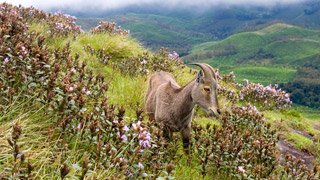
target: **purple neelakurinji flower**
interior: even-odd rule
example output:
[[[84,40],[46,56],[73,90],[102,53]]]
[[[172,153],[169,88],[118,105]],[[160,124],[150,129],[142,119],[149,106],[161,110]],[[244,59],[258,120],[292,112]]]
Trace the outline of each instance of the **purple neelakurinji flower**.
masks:
[[[140,125],[141,123],[139,120],[137,123],[133,123],[132,126],[132,128],[136,131],[140,129]]]
[[[137,126],[134,122],[132,125],[132,128],[135,130],[137,130]]]
[[[142,163],[140,161],[138,164],[138,168],[143,169],[144,167]]]
[[[238,168],[239,172],[244,173],[246,172],[243,166],[239,166]]]
[[[70,71],[74,73],[76,72],[76,70],[73,66],[73,69],[72,67]]]
[[[91,91],[88,90],[88,92],[87,90],[85,94],[88,96],[91,94]]]
[[[147,64],[147,62],[144,58],[141,62],[142,66],[143,65]]]
[[[243,100],[244,99],[244,95],[241,93],[238,95],[240,96],[240,100]]]
[[[80,131],[82,127],[81,128],[81,123],[79,123],[77,127],[77,130]]]
[[[260,145],[262,143],[258,140],[255,140],[253,143],[257,145]]]
[[[144,148],[151,147],[151,145],[149,141],[144,140],[140,140],[139,142],[140,143],[138,144]]]
[[[285,102],[291,104],[292,103],[290,99],[291,98],[287,98],[286,97]]]
[[[72,87],[69,87],[68,91],[69,89],[69,92],[72,92],[74,89],[74,87],[70,86]]]
[[[168,55],[170,59],[175,59],[179,58],[179,54],[176,52],[174,51]]]
[[[127,136],[126,135],[122,135],[121,138],[123,142],[127,142],[128,140]]]
[[[82,91],[82,93],[86,94],[88,97],[91,93],[91,91],[87,90],[86,87],[83,87],[81,91]]]
[[[7,57],[6,57],[3,62],[5,64],[7,64],[9,62],[9,58]]]
[[[123,128],[123,129],[125,132],[129,131],[129,129],[126,124]]]
[[[139,142],[140,146],[144,147],[142,148],[151,147],[151,138],[150,134],[147,130],[143,130],[139,135],[140,142],[139,140]]]

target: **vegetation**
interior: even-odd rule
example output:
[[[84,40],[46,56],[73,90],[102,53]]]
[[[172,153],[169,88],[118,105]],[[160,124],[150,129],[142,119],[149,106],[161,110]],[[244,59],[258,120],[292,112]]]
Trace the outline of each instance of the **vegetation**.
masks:
[[[73,18],[60,14],[48,14],[33,8],[22,8],[3,3],[0,7],[1,30],[0,35],[0,124],[0,179],[56,179],[60,178],[87,179],[158,178],[196,178],[201,177],[210,179],[214,177],[242,179],[255,178],[272,178],[315,179],[319,178],[318,168],[309,169],[299,160],[289,155],[285,155],[285,163],[280,163],[276,144],[279,132],[276,123],[268,123],[265,116],[274,122],[286,119],[288,126],[292,118],[302,121],[303,115],[289,109],[291,103],[285,92],[273,86],[265,87],[250,82],[240,85],[236,83],[232,74],[218,75],[220,79],[219,101],[223,106],[223,113],[219,119],[205,118],[200,109],[196,111],[196,118],[193,124],[193,143],[191,155],[183,154],[178,135],[174,137],[174,141],[170,142],[163,138],[161,129],[147,120],[142,109],[143,105],[143,96],[146,85],[147,75],[153,71],[164,70],[172,72],[183,85],[195,75],[195,71],[183,65],[176,55],[164,50],[154,53],[149,52],[121,31],[114,31],[113,26],[107,26],[95,33],[80,33],[74,23]],[[317,136],[319,132],[312,125],[303,127]],[[268,111],[264,111],[264,98],[268,99]],[[298,138],[291,135],[289,140]],[[313,151],[316,157],[317,151]],[[56,24],[52,26],[47,23]]]
[[[317,64],[320,50],[320,31],[314,30],[304,29],[300,27],[283,24],[278,23],[257,31],[251,32],[247,32],[236,34],[222,41],[210,42],[195,46],[191,54],[184,58],[186,62],[195,61],[202,61],[207,62],[218,68],[223,72],[234,71],[238,76],[237,82],[241,82],[244,79],[249,79],[250,81],[262,83],[266,85],[272,83],[278,83],[292,94],[292,98],[294,102],[300,104],[316,108],[320,107],[318,101],[319,98],[318,93],[319,82],[316,80],[319,75],[319,69]]]
[[[80,17],[77,21],[84,30],[89,30],[102,20],[115,21],[125,28],[131,30],[131,34],[146,46],[151,49],[156,50],[162,47],[166,47],[176,51],[183,56],[190,53],[188,52],[193,46],[204,42],[224,39],[232,35],[240,32],[257,30],[267,26],[275,22],[281,22],[298,25],[304,27],[319,28],[318,18],[320,11],[318,11],[320,5],[319,0],[312,0],[308,1],[304,1],[287,5],[267,6],[240,6],[242,5],[226,6],[221,5],[211,7],[206,5],[197,7],[176,6],[170,7],[161,4],[153,5],[152,4],[136,6],[132,6],[122,9],[117,9],[112,11],[94,12],[91,11],[78,13],[64,10],[72,14],[76,14]]]

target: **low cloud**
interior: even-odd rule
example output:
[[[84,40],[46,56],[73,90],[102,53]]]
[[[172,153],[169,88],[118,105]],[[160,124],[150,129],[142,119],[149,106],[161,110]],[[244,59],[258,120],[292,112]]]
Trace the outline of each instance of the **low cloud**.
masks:
[[[190,7],[205,8],[213,6],[226,5],[226,6],[231,5],[252,5],[271,6],[285,4],[298,3],[306,0],[160,0],[162,1],[156,0],[65,0],[61,1],[53,0],[6,0],[1,2],[7,2],[15,5],[32,6],[45,10],[53,9],[53,8],[57,9],[61,8],[73,10],[91,10],[93,9],[106,10],[119,8],[136,5],[159,5],[171,7]]]

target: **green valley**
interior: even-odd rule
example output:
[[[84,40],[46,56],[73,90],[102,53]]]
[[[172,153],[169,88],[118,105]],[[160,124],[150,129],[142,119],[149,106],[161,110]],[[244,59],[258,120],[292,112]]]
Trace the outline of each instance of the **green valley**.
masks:
[[[277,23],[257,31],[239,33],[231,36],[223,40],[204,43],[194,47],[189,55],[184,57],[185,62],[206,62],[218,68],[223,72],[227,72],[234,71],[238,78],[237,79],[240,83],[243,79],[247,79],[253,82],[261,83],[266,85],[271,83],[274,84],[276,83],[281,84],[292,93],[294,102],[313,107],[320,107],[317,95],[319,91],[319,82],[315,80],[318,79],[319,70],[318,66],[320,51],[320,30],[313,30],[287,24]],[[303,91],[300,84],[304,84],[303,86],[310,90]],[[301,95],[307,97],[302,101]]]

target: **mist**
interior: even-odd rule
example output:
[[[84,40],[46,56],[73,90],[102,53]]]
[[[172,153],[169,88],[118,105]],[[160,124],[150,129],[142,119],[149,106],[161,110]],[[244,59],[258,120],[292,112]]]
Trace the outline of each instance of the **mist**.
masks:
[[[0,1],[1,2],[5,2],[17,5],[21,4],[21,5],[26,7],[31,6],[44,10],[59,9],[66,9],[78,11],[106,10],[109,10],[134,6],[144,6],[146,5],[159,6],[171,8],[195,8],[199,9],[218,6],[224,6],[241,5],[250,6],[254,5],[259,6],[273,6],[291,4],[298,3],[307,0],[161,0],[160,2],[156,0],[93,0],[66,0],[62,1],[52,0],[7,0],[5,1]]]

